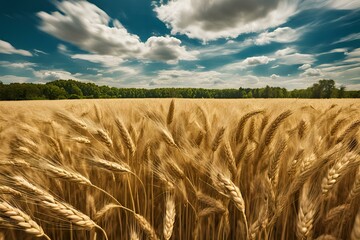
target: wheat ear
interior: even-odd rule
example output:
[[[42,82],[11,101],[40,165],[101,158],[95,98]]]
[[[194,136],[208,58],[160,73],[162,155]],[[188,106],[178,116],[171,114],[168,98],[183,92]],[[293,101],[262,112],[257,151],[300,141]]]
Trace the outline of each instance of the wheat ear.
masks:
[[[309,190],[310,186],[308,181],[303,187],[299,201],[299,207],[297,223],[297,234],[300,240],[301,239],[311,239],[312,237],[314,219],[316,212],[316,207],[315,202],[310,199],[309,194],[310,194]]]
[[[220,144],[224,136],[225,130],[224,126],[223,128],[222,126],[218,131],[213,140],[212,145],[212,151],[215,152]]]
[[[248,237],[248,228],[247,219],[245,213],[245,203],[240,190],[231,180],[220,173],[218,173],[217,176],[218,183],[217,183],[228,196],[234,203],[235,205],[241,213],[242,214],[246,230],[246,237]]]
[[[359,208],[357,215],[356,215],[354,223],[352,229],[351,233],[350,237],[351,235],[351,240],[356,240],[360,239],[360,210]]]
[[[167,123],[169,126],[172,122],[174,117],[174,113],[175,105],[174,100],[172,100],[169,107],[167,118]]]
[[[169,240],[171,238],[175,221],[176,212],[175,205],[175,200],[173,195],[171,194],[169,194],[166,198],[166,204],[164,222],[163,234],[165,240]]]
[[[136,149],[135,145],[130,135],[130,134],[121,120],[122,119],[117,118],[116,120],[116,124],[119,130],[121,136],[132,156],[135,153]]]
[[[151,225],[142,215],[135,213],[134,212],[134,216],[137,221],[141,227],[149,237],[150,239],[151,240],[158,240],[159,238],[157,236],[155,231]]]
[[[347,153],[345,156],[335,163],[335,165],[330,168],[327,173],[326,177],[323,178],[321,186],[323,195],[327,196],[329,192],[349,168],[348,167],[350,163],[355,163],[357,157],[358,156],[351,152]]]
[[[292,112],[291,110],[287,110],[279,115],[271,124],[267,130],[265,134],[265,140],[264,138],[265,144],[265,145],[269,145],[272,141],[276,131],[282,122],[292,114]]]
[[[229,142],[227,140],[226,143],[224,145],[224,150],[226,158],[227,163],[229,168],[231,172],[234,177],[236,176],[237,169],[235,159]]]
[[[235,140],[238,142],[242,140],[244,130],[245,126],[246,123],[249,118],[263,112],[264,111],[253,111],[244,115],[240,120],[237,126],[235,136]]]
[[[12,195],[18,197],[22,196],[22,193],[10,187],[6,186],[0,186],[0,193],[3,194],[7,194]]]
[[[25,213],[21,210],[17,208],[12,206],[8,203],[4,201],[0,201],[0,217],[9,224],[14,227],[21,227],[22,230],[36,237],[44,237],[48,239],[50,239],[44,232],[42,228],[34,221],[32,220],[30,216]]]

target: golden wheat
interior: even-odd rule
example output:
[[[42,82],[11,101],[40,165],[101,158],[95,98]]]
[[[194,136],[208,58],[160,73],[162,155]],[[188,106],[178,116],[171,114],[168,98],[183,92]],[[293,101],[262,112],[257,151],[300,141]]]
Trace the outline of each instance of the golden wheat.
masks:
[[[360,197],[360,103],[349,100],[328,100],[324,101],[308,100],[199,100],[164,99],[160,100],[109,100],[36,102],[0,102],[0,137],[2,144],[0,151],[0,239],[30,239],[35,237],[58,240],[71,239],[169,239],[175,240],[192,239],[204,240],[211,239],[359,239],[360,227],[359,201]]]

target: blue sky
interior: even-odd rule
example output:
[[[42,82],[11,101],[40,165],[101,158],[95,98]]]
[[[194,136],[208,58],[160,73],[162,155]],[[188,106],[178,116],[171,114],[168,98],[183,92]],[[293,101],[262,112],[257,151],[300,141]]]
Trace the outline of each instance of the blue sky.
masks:
[[[0,79],[3,83],[20,82],[30,82],[43,83],[58,79],[71,79],[118,87],[142,87],[146,88],[171,87],[227,88],[277,86],[293,89],[306,88],[321,79],[334,79],[339,86],[344,85],[349,90],[360,90],[360,0],[157,0],[159,1],[139,0],[40,1],[15,0],[3,2],[0,11]]]

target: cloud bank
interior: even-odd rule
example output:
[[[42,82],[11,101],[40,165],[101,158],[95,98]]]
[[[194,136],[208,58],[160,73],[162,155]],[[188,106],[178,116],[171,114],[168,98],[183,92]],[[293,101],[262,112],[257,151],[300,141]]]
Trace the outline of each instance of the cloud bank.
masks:
[[[70,43],[90,53],[92,56],[81,55],[74,56],[74,58],[97,62],[101,62],[107,65],[111,55],[119,59],[139,59],[159,61],[165,61],[171,63],[175,63],[180,60],[192,60],[196,59],[196,52],[188,52],[184,46],[181,46],[181,41],[173,37],[168,36],[158,37],[150,37],[146,42],[142,42],[137,35],[129,33],[125,27],[117,19],[111,19],[104,11],[93,4],[86,1],[65,1],[56,3],[57,11],[50,13],[42,12],[36,13],[41,21],[40,29],[45,32],[57,38]],[[107,56],[102,58],[98,56]]]
[[[160,3],[154,10],[160,20],[166,23],[171,30],[172,34],[180,33],[185,34],[189,37],[199,39],[205,41],[213,40],[221,38],[234,38],[243,33],[259,32],[271,28],[276,27],[286,22],[288,18],[295,14],[297,10],[298,0],[219,0],[215,1],[211,0],[173,0],[166,3]]]

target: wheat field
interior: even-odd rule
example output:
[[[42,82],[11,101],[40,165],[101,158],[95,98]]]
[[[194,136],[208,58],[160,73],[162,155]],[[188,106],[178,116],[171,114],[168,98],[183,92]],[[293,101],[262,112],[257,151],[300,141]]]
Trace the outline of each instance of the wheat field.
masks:
[[[0,239],[92,239],[177,239],[181,240],[194,239],[360,239],[360,148],[360,102],[355,100],[275,100],[271,99],[245,100],[126,99],[122,100],[84,100],[9,102],[0,102]]]

